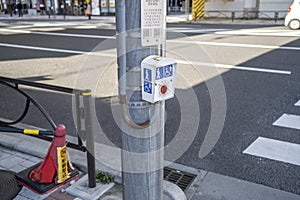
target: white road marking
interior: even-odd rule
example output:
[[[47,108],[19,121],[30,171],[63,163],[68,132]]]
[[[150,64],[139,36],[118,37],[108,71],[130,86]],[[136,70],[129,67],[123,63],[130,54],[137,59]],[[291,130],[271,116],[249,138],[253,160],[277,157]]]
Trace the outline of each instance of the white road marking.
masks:
[[[74,50],[60,49],[48,48],[42,47],[30,46],[20,45],[10,44],[0,43],[0,46],[16,48],[28,49],[33,50],[44,51],[57,52],[62,53],[79,54],[85,54],[101,56],[108,57],[115,57],[115,55],[106,53],[95,52],[79,51]]]
[[[296,106],[300,106],[300,100],[294,104]]]
[[[273,160],[279,161],[296,165],[300,166],[300,145],[298,144],[281,141],[262,137],[258,137],[248,148],[243,151],[244,154],[247,154],[260,157],[267,158]]]
[[[27,34],[31,33],[31,31],[25,30],[16,30],[12,29],[0,28],[0,31],[3,32],[19,33],[22,33]]]
[[[253,48],[270,49],[289,50],[293,50],[297,51],[300,50],[300,47],[281,46],[269,45],[262,45],[248,44],[232,43],[212,42],[206,42],[192,41],[180,40],[174,39],[176,40],[167,40],[168,43],[173,43],[194,44],[202,45],[219,46],[235,47],[248,48]],[[3,28],[0,28],[0,31],[6,32],[19,33],[29,34],[48,35],[58,36],[73,37],[89,38],[104,39],[116,39],[116,37],[114,36],[109,36],[93,35],[75,34],[61,33],[47,32],[43,32],[24,30],[15,30]]]
[[[245,44],[233,43],[229,43],[211,42],[204,42],[194,41],[176,40],[169,40],[166,42],[174,43],[191,44],[205,45],[216,46],[221,46],[234,47],[251,48],[271,49],[289,50],[300,50],[300,47],[294,47],[282,46],[264,45]]]
[[[94,25],[83,25],[81,26],[76,26],[72,28],[79,29],[95,29],[98,27]]]
[[[0,31],[5,32],[20,33],[29,34],[46,35],[61,36],[74,37],[89,38],[106,39],[115,39],[115,37],[113,36],[107,36],[93,35],[75,34],[60,33],[48,32],[41,32],[25,30],[16,30],[0,28]]]
[[[177,63],[189,65],[194,65],[201,66],[212,67],[221,68],[232,69],[248,71],[262,72],[269,73],[280,74],[287,75],[291,75],[291,71],[280,70],[276,70],[261,68],[246,67],[242,66],[238,66],[223,64],[211,63],[199,62],[191,61],[177,60]]]
[[[225,31],[215,32],[215,34],[226,35],[245,35],[260,36],[264,36],[289,37],[299,37],[300,35],[300,31],[282,30],[270,30],[252,29],[243,29],[239,30]]]
[[[241,29],[237,30],[227,29],[208,29],[188,28],[168,28],[167,30],[169,31],[185,33],[203,33],[210,32],[214,34],[225,35],[241,35],[260,36],[267,36],[286,37],[299,37],[300,35],[300,31],[293,31],[286,29],[271,30],[257,29]]]
[[[205,33],[210,32],[223,31],[230,30],[228,29],[202,29],[186,28],[167,28],[167,31],[173,32],[188,33]]]
[[[60,33],[40,32],[33,32],[33,31],[30,33],[34,34],[47,35],[62,36],[74,37],[89,38],[105,39],[114,39],[117,37],[111,36],[105,36],[95,35],[91,35],[75,34]]]
[[[273,125],[283,127],[296,129],[300,130],[300,116],[296,115],[287,114],[283,114],[282,116],[273,123]]]
[[[224,64],[210,63],[191,61],[177,60],[177,63],[188,65],[193,65],[210,67],[221,68],[232,69],[248,71],[262,72],[269,73],[280,74],[287,75],[291,75],[291,71],[277,70],[261,68],[257,68],[240,66],[236,66]],[[116,57],[116,55],[107,53],[94,52],[80,51],[64,49],[58,49],[42,47],[31,46],[21,45],[2,43],[0,43],[0,46],[6,47],[17,48],[45,51],[56,52],[64,53],[77,54],[90,54],[99,56],[112,57]]]
[[[4,43],[0,43],[0,46],[16,48],[28,49],[33,50],[45,51],[56,52],[66,53],[77,54],[85,54],[89,52],[82,51],[78,51],[62,49],[47,48],[43,47],[30,46],[24,45],[8,44]]]
[[[34,23],[33,26],[36,27],[43,27],[58,26],[64,27],[69,26],[73,26],[77,24],[75,23],[69,22],[57,23],[59,22],[54,23],[44,22],[36,22],[38,23]]]

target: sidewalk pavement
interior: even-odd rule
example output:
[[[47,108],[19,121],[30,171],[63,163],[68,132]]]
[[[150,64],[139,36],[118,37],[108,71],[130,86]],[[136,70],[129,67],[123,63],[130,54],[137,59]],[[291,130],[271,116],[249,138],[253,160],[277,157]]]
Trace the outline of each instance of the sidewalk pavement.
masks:
[[[1,170],[5,170],[12,171],[17,173],[30,167],[42,161],[42,159],[37,157],[7,148],[0,146],[0,168]],[[23,187],[19,193],[14,199],[17,200],[37,200],[41,199],[54,200],[62,199],[67,200],[71,200],[77,198],[64,192],[64,189],[68,186],[61,186],[59,189],[54,192],[50,194],[48,194],[40,195],[33,192],[27,188]]]
[[[206,171],[189,167],[173,163],[168,166],[177,170],[198,175],[191,185],[185,192],[187,199],[194,200],[300,200],[300,195],[294,194],[257,184]],[[14,133],[0,133],[0,169],[10,170],[15,172],[19,172],[39,162],[46,154],[50,143],[46,141],[20,134]],[[98,199],[104,200],[122,200],[121,171],[121,166],[120,149],[97,143],[95,145],[96,170],[108,172],[114,176],[117,183],[107,192]],[[45,199],[49,200],[74,199],[81,199],[67,193],[70,184],[67,184],[62,187],[49,194],[43,195],[39,195],[24,187],[15,199],[18,200],[27,200],[31,199],[36,200]],[[70,157],[72,162],[81,172],[86,171],[86,158],[85,153],[74,150],[69,148]],[[68,137],[67,140],[75,142],[76,137]],[[107,166],[114,166],[114,169]]]
[[[222,18],[208,18],[201,20],[197,21],[193,21],[191,13],[187,18],[187,14],[178,13],[174,14],[167,15],[166,19],[167,23],[191,23],[198,24],[196,23],[203,24],[224,24],[239,25],[243,24],[266,25],[284,25],[284,20],[280,19],[276,21],[273,19],[236,19],[233,21],[229,18],[226,19]],[[0,20],[15,21],[37,21],[35,20],[42,21],[71,21],[94,22],[98,22],[115,23],[115,16],[91,16],[91,21],[85,16],[77,16],[65,15],[67,16],[59,15],[50,15],[52,16],[44,15],[23,15],[23,17],[18,17],[16,14],[11,17],[7,14],[0,14]]]

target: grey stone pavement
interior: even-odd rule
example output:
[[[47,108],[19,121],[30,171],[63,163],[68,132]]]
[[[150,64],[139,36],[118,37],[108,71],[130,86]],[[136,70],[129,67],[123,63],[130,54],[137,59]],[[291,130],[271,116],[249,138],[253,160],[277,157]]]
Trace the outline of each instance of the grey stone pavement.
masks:
[[[192,168],[174,163],[166,163],[170,167],[180,171],[191,173],[197,176],[189,188],[185,191],[186,199],[195,200],[300,200],[300,196],[298,195],[275,189],[261,185],[202,170]],[[86,199],[90,200],[94,199],[109,200],[122,200],[121,171],[121,156],[120,149],[97,143],[95,145],[96,170],[108,172],[114,176],[116,184],[108,188],[102,196],[89,196],[91,189],[87,187],[78,189],[75,186],[75,190],[82,190],[83,194],[72,196],[74,188],[69,190],[74,185],[86,176],[72,182],[66,184],[47,194],[38,194],[33,192],[24,186],[15,200],[39,200],[43,199],[52,200]],[[0,133],[0,169],[13,171],[17,173],[34,165],[40,162],[47,152],[50,142],[20,134],[14,133]],[[79,169],[82,176],[86,170],[86,158],[85,153],[72,149],[68,149],[72,163]],[[173,198],[177,200],[184,200],[180,193]],[[75,137],[67,137],[67,140],[74,142]],[[115,166],[113,169],[106,166]],[[165,198],[169,200],[171,198]]]
[[[206,171],[196,169],[174,163],[171,163],[170,167],[197,175],[191,186],[185,192],[186,198],[192,200],[300,200],[300,196],[294,194],[257,184]],[[10,133],[0,133],[0,169],[13,171],[17,173],[41,161],[46,154],[50,143],[42,140],[20,134]],[[105,171],[115,176],[116,184],[111,187],[107,192],[100,197],[94,199],[112,200],[122,199],[121,172],[121,154],[119,149],[101,144],[95,143],[96,156],[95,154],[97,171]],[[33,192],[24,186],[15,199],[20,200],[26,200],[30,199],[35,200],[46,199],[50,200],[87,199],[93,199],[93,197],[83,197],[73,196],[68,193],[68,189],[84,178],[63,185],[50,193],[41,195]],[[71,160],[80,171],[83,177],[84,173],[87,169],[86,164],[86,157],[84,153],[75,150],[69,149]],[[272,20],[235,20],[235,23],[230,20],[205,20],[200,23],[233,23],[278,24],[283,24],[282,20],[276,22]],[[7,15],[0,15],[0,20],[49,20],[47,16],[28,16],[24,15],[22,19],[15,16],[11,17]],[[183,22],[187,20],[185,15],[171,15],[167,17],[167,21],[171,23]],[[55,20],[86,20],[86,17],[67,16],[65,19],[61,16],[56,16]],[[114,23],[114,17],[92,17],[92,20],[99,20]],[[68,136],[67,141],[73,141],[76,139]],[[114,169],[106,166],[115,166]],[[185,198],[178,197],[178,200]],[[55,18],[53,16],[50,20]],[[88,187],[86,190],[90,190]]]
[[[34,156],[7,148],[0,146],[0,168],[1,170],[5,170],[12,171],[17,173],[30,167],[42,161],[42,159],[35,156]],[[58,190],[50,194],[46,194],[40,195],[35,193],[28,189],[24,187],[23,187],[19,193],[15,198],[17,200],[23,200],[32,199],[36,200],[41,199],[70,199],[70,200],[75,198],[71,196],[66,194]],[[63,197],[61,198],[55,198],[57,197]],[[62,189],[63,187],[59,188]]]

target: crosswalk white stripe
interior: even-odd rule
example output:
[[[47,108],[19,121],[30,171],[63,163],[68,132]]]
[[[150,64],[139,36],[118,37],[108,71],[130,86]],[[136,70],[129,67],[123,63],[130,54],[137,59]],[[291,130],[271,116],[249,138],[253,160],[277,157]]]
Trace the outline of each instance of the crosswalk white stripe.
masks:
[[[300,106],[300,100],[294,104],[296,106]]]
[[[300,165],[300,145],[298,144],[281,141],[262,137],[258,137],[248,148],[243,151],[244,154],[248,154],[251,155],[270,159],[296,165]]]
[[[296,115],[288,114],[284,114],[274,122],[273,125],[283,127],[296,129],[300,130],[300,116]]]

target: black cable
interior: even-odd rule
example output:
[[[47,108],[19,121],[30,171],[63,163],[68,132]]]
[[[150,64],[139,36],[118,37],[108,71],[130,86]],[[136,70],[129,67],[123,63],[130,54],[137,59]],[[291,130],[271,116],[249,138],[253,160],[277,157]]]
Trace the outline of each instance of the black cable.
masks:
[[[12,127],[0,127],[0,132],[8,132],[17,133],[21,133],[29,135],[39,135],[44,136],[48,135],[52,136],[56,133],[52,131],[46,131],[34,129],[23,129]]]
[[[30,96],[30,95],[23,91],[18,88],[17,85],[15,86],[12,85],[7,83],[0,80],[0,84],[1,84],[5,85],[15,90],[27,98],[27,100],[28,100],[33,103],[34,107],[35,105],[36,107],[42,114],[50,124],[54,130],[56,130],[56,126],[57,127],[55,123],[52,119],[50,115],[47,112],[38,102],[34,100],[34,98]],[[27,111],[25,115],[27,114],[28,110],[27,108]],[[6,124],[8,125],[5,121],[4,124]]]
[[[16,124],[21,121],[23,120],[27,113],[29,109],[30,103],[30,101],[27,97],[26,99],[26,103],[25,108],[21,116],[14,121],[6,122],[0,120],[0,124],[3,124],[7,126],[8,125],[12,125]]]

